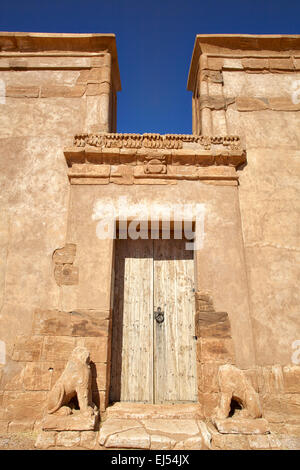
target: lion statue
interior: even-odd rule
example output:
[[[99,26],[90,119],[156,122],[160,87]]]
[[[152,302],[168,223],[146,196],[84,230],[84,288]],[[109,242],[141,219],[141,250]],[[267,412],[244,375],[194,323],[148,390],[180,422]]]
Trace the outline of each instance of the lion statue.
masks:
[[[214,419],[225,419],[229,417],[231,412],[232,399],[238,407],[235,417],[242,418],[251,418],[253,419],[262,417],[262,411],[258,394],[254,389],[243,371],[232,365],[227,364],[219,367],[218,379],[220,391],[221,392],[219,404],[214,413]]]
[[[90,363],[90,352],[84,347],[76,347],[72,352],[69,360],[62,374],[53,387],[48,396],[47,413],[52,414],[58,412],[58,410],[63,411],[63,414],[71,414],[71,409],[67,406],[73,398],[77,396],[78,404],[81,412],[92,415],[97,412],[97,407],[92,401],[91,381],[92,379]]]

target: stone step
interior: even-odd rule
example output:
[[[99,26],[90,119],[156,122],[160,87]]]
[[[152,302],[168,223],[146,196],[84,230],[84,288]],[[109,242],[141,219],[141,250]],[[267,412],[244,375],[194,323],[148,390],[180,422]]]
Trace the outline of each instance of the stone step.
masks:
[[[99,434],[99,446],[114,449],[196,449],[194,450],[209,449],[211,446],[211,435],[207,428],[206,424],[202,421],[194,419],[135,419],[119,418],[109,417],[101,426]]]
[[[114,418],[131,419],[194,419],[199,420],[203,419],[202,406],[199,404],[190,404],[192,403],[184,404],[151,404],[122,402],[118,402],[107,408],[106,411],[107,418],[116,417]]]

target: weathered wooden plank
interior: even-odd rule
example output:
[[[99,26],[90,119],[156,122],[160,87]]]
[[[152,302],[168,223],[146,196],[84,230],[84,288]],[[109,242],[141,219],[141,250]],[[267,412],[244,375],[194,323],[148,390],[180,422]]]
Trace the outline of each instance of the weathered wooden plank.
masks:
[[[153,402],[153,326],[152,320],[153,304],[153,240],[116,240],[115,288],[114,299],[112,349],[112,359],[111,392],[110,397],[111,401],[130,401]]]
[[[164,322],[160,324],[155,321],[154,328],[154,379],[155,403],[160,403],[168,401],[197,401],[196,354],[196,343],[194,337],[194,322],[195,306],[193,289],[194,285],[194,271],[193,252],[185,250],[185,240],[154,240],[154,309],[160,306],[164,313]]]

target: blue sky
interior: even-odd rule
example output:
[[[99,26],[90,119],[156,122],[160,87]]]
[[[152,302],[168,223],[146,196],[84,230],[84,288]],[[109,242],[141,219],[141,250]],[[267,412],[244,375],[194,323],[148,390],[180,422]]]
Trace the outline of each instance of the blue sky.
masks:
[[[122,90],[118,95],[118,112],[117,127],[119,132],[191,133],[192,126],[191,93],[186,90],[189,66],[196,34],[215,33],[276,34],[300,34],[300,0],[294,0],[180,0],[154,0],[150,1],[124,0],[15,0],[2,2],[0,13],[0,30],[5,31],[87,33],[116,33]]]

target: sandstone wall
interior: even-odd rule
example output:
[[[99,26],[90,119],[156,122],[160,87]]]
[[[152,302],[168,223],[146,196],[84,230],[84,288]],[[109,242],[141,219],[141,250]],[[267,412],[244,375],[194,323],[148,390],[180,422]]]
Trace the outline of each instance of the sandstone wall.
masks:
[[[286,70],[266,73],[229,72],[224,72],[224,96],[236,97],[235,104],[231,105],[226,112],[229,132],[236,133],[244,137],[247,150],[247,165],[239,171],[240,179],[239,194],[250,297],[252,308],[252,320],[256,351],[257,363],[261,365],[290,364],[293,352],[292,343],[300,338],[299,306],[300,302],[299,290],[297,286],[300,274],[299,238],[300,195],[299,191],[300,177],[300,142],[298,129],[300,125],[300,105],[292,102],[294,87],[300,84],[300,72]]]
[[[298,132],[300,121],[300,47],[299,36],[273,36],[197,35],[191,66],[188,86],[193,92],[193,133],[217,135],[221,132],[240,136],[245,146],[247,154],[247,164],[239,167],[239,199],[246,264],[251,317],[255,345],[256,363],[262,366],[275,364],[288,365],[294,363],[292,358],[295,353],[295,343],[300,337],[299,308],[299,291],[297,287],[299,276],[299,162],[300,142]]]
[[[37,375],[35,364],[25,364],[39,357],[40,340],[26,345],[26,337],[32,333],[34,313],[37,308],[60,310],[61,289],[53,275],[52,257],[55,249],[65,246],[70,192],[63,147],[71,143],[74,135],[78,132],[94,130],[94,126],[106,131],[114,131],[115,121],[116,65],[112,65],[110,42],[115,40],[111,37],[104,39],[105,44],[95,50],[93,41],[99,41],[99,37],[81,38],[78,43],[67,35],[61,35],[25,34],[1,33],[0,38],[0,82],[1,86],[0,117],[0,137],[1,141],[0,162],[0,334],[0,397],[11,404],[10,422],[21,412],[22,418],[36,415],[50,385],[51,364],[42,365],[43,372],[48,372],[47,379]],[[25,353],[13,351],[16,342]],[[20,334],[24,337],[23,346],[17,342]],[[38,377],[33,385],[34,377]]]

